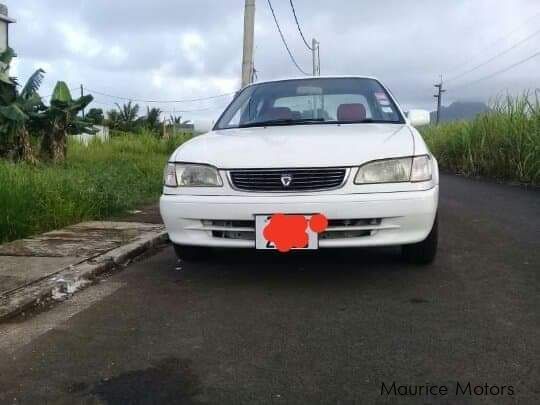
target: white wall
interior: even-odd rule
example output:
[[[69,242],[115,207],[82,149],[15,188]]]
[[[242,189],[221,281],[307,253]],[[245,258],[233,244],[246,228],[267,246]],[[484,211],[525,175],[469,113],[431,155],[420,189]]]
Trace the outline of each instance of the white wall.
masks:
[[[7,42],[7,34],[8,24],[4,21],[0,21],[0,52],[1,52],[5,51],[6,47],[5,46]]]
[[[86,145],[94,139],[98,139],[104,142],[108,141],[110,138],[109,132],[109,128],[104,126],[97,126],[97,125],[93,127],[99,130],[96,134],[88,134],[84,133],[79,135],[73,135],[72,137],[73,139]]]

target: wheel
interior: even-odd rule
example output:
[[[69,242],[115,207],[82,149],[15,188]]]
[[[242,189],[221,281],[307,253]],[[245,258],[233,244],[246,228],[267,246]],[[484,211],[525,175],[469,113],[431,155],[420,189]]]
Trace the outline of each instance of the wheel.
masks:
[[[432,263],[436,256],[438,244],[438,217],[436,216],[433,226],[429,234],[425,240],[418,243],[402,246],[402,256],[404,260],[410,263],[422,265],[426,265]]]
[[[194,246],[184,245],[180,245],[174,244],[175,252],[179,260],[192,261],[198,261],[208,257],[209,249],[205,247]]]

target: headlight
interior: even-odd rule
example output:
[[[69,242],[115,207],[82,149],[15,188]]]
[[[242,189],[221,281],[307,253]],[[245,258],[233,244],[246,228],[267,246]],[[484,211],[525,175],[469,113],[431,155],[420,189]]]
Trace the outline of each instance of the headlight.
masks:
[[[425,155],[426,156],[410,157],[393,159],[381,160],[368,163],[360,167],[354,180],[354,184],[392,183],[399,182],[412,182],[429,181],[431,178],[431,161],[429,156]]]
[[[168,163],[165,169],[164,178],[165,186],[170,187],[219,187],[223,185],[221,178],[217,169],[211,166],[196,164],[178,164]]]

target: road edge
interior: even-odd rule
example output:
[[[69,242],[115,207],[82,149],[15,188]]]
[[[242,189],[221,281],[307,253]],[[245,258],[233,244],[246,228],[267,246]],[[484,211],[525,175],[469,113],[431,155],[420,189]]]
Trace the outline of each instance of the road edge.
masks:
[[[75,293],[83,287],[91,283],[93,279],[99,275],[117,268],[121,268],[135,258],[168,241],[168,233],[164,230],[145,232],[137,240],[114,249],[101,255],[72,266],[67,266],[54,275],[26,286],[0,299],[0,323],[16,316],[48,299],[58,296],[69,296]]]

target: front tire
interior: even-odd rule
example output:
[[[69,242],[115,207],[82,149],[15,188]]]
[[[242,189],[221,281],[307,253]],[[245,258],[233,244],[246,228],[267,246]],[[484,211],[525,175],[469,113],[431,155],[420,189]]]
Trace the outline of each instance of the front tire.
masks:
[[[209,249],[205,247],[182,245],[174,244],[174,249],[178,259],[188,261],[200,261],[208,257],[209,253]]]
[[[402,257],[406,262],[421,265],[426,265],[432,263],[436,256],[438,245],[438,216],[436,216],[433,226],[427,238],[423,241],[418,243],[402,246]]]

